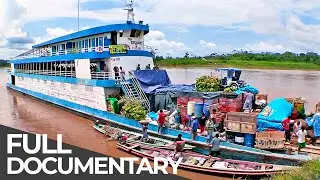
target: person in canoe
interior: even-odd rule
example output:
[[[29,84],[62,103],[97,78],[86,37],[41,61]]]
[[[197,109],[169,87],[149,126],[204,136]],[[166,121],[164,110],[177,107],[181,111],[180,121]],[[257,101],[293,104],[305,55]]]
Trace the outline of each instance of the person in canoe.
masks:
[[[180,134],[178,134],[178,136],[175,140],[174,145],[175,143],[175,151],[173,157],[174,159],[176,155],[176,154],[180,152],[182,156],[183,149],[185,144],[185,142],[186,141],[182,140],[182,135]]]
[[[148,131],[147,133],[148,128],[148,124],[142,124],[142,128],[143,136],[141,140],[141,141],[145,140],[146,142],[148,139]]]
[[[216,133],[214,138],[212,139],[211,144],[210,152],[209,156],[220,157],[222,160],[222,156],[220,152],[220,142],[224,141],[225,140],[221,138],[219,134],[220,133]]]

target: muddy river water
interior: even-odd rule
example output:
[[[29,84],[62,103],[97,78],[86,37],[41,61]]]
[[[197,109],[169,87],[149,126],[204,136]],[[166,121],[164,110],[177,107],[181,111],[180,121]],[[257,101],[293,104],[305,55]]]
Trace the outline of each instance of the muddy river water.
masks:
[[[70,144],[100,153],[110,155],[116,157],[126,157],[132,156],[119,150],[115,146],[115,142],[106,142],[103,135],[95,131],[92,127],[92,122],[79,116],[63,110],[38,101],[25,95],[7,89],[5,85],[7,78],[5,69],[0,69],[0,124],[33,133],[39,133],[48,134],[49,138],[55,139],[57,134],[63,134],[64,143]],[[269,71],[252,70],[243,72],[242,78],[252,85],[257,87],[261,92],[269,94],[269,100],[275,97],[300,96],[304,97],[309,101],[308,108],[313,109],[316,102],[320,101],[320,93],[318,93],[320,88],[320,72],[286,71]],[[210,74],[211,69],[168,69],[169,75],[173,83],[193,83],[196,77],[201,75]],[[191,179],[226,179],[218,177],[196,173],[188,171],[178,170],[179,175]]]

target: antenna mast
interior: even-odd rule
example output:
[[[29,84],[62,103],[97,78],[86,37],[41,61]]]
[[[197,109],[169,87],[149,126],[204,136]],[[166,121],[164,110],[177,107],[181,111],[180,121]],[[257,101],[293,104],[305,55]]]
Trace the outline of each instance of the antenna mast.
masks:
[[[134,11],[133,6],[134,0],[130,0],[130,2],[125,1],[126,5],[127,8],[123,9],[127,11],[127,21],[135,22],[134,21],[134,15],[135,15],[133,11]]]
[[[79,18],[80,14],[80,0],[78,0],[78,32],[80,29],[80,16]]]

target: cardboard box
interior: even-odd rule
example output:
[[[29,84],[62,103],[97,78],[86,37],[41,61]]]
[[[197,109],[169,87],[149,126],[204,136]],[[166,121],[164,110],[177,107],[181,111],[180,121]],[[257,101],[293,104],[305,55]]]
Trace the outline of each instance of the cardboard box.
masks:
[[[254,123],[255,124],[245,123],[241,123],[241,133],[255,134],[256,130],[256,124]]]
[[[240,122],[229,121],[225,121],[225,126],[226,126],[228,131],[239,132],[240,132]]]
[[[256,143],[255,147],[257,148],[264,149],[283,149],[285,148],[284,143],[285,145],[284,131],[265,131],[267,132],[262,132],[256,133]]]
[[[240,122],[242,118],[242,114],[244,113],[241,112],[231,112],[227,113],[227,120],[230,121],[236,121]]]
[[[242,122],[255,123],[255,124],[257,123],[257,119],[258,113],[243,113],[242,116],[241,120]]]

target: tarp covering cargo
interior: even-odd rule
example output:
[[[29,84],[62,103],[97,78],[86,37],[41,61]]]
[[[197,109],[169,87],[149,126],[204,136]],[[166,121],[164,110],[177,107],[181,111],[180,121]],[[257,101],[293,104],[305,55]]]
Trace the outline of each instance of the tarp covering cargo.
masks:
[[[293,105],[283,98],[277,98],[270,102],[267,107],[266,107],[259,113],[258,118],[266,121],[275,122],[281,123],[284,119],[290,116],[291,116],[293,109]]]
[[[258,131],[262,131],[266,129],[270,129],[283,130],[282,124],[281,124],[284,119],[290,116],[291,116],[293,109],[293,105],[283,98],[277,98],[270,102],[267,107],[266,107],[260,112],[258,116],[257,125]]]
[[[166,71],[164,70],[137,70],[139,71],[134,71],[134,73],[136,77],[140,83],[145,93],[149,93],[153,92],[157,88],[169,86],[171,83],[171,81]]]
[[[312,118],[308,118],[306,119],[308,126],[312,126],[313,128],[315,137],[320,137],[320,113],[316,113]]]
[[[254,94],[258,94],[259,93],[258,89],[250,85],[246,85],[245,87],[240,88],[236,91],[234,92],[237,94],[241,94],[245,92],[250,92]]]

